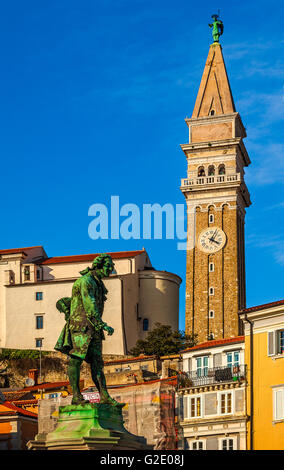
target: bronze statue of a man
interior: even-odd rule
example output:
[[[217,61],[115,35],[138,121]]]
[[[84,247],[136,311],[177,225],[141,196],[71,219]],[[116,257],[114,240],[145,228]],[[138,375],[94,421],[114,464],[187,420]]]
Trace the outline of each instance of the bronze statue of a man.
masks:
[[[212,16],[213,20],[214,20],[212,24],[209,24],[209,27],[212,28],[212,34],[214,42],[214,43],[219,42],[219,37],[223,34],[224,28],[223,22],[219,19],[219,15],[215,14],[213,15]]]
[[[94,259],[91,267],[79,272],[82,276],[76,280],[73,286],[71,298],[66,297],[59,300],[56,305],[57,309],[61,312],[65,314],[66,323],[54,348],[70,356],[68,368],[68,375],[73,394],[72,404],[82,404],[87,402],[83,397],[80,391],[79,384],[81,364],[84,360],[90,364],[92,379],[100,394],[100,403],[118,404],[110,397],[107,390],[105,377],[103,371],[102,348],[102,340],[105,339],[104,334],[104,330],[111,336],[115,330],[102,321],[103,312],[107,291],[102,280],[103,277],[108,277],[114,269],[114,265],[110,256],[106,254],[102,254]]]

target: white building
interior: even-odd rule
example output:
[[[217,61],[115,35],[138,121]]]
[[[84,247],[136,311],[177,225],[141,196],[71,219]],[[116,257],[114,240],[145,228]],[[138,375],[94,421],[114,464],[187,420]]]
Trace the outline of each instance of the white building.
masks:
[[[246,368],[244,364],[244,336],[232,338],[205,342],[181,352],[183,363],[183,374],[179,375],[178,395],[177,399],[180,431],[180,447],[189,450],[244,450],[246,446],[246,425],[247,421],[246,408]]]
[[[59,298],[71,295],[73,283],[80,276],[79,272],[89,266],[98,254],[91,254],[48,258],[42,246],[16,249],[0,250],[0,347],[5,348],[33,349],[40,346],[44,350],[52,350],[65,323],[64,316],[56,308],[56,303]],[[112,337],[106,335],[106,339],[103,343],[103,354],[125,355],[136,343],[138,339],[143,339],[156,322],[171,325],[173,329],[178,330],[179,288],[182,278],[172,273],[154,270],[147,253],[144,249],[139,251],[109,253],[115,264],[115,272],[108,278],[104,280],[108,293],[103,320],[115,329]]]

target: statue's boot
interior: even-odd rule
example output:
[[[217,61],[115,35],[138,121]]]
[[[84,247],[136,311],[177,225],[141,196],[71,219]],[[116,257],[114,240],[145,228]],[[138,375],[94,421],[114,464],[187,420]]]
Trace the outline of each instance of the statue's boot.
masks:
[[[79,395],[73,395],[73,398],[71,403],[74,405],[80,405],[88,403],[90,403],[89,401],[84,399],[84,398],[81,394]]]
[[[115,406],[121,404],[117,402],[117,401],[110,396],[107,390],[105,378],[104,374],[103,374],[97,378],[98,386],[99,384],[100,398],[100,403],[103,404],[110,404]]]
[[[69,362],[68,369],[68,375],[73,394],[73,398],[71,403],[74,405],[89,403],[89,401],[84,399],[84,398],[80,391],[80,385],[79,387],[80,379],[80,369],[82,361],[80,358],[71,357]]]

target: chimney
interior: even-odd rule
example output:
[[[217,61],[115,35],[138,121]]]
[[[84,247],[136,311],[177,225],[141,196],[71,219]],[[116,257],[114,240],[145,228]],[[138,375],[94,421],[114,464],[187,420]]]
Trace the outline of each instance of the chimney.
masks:
[[[34,384],[37,385],[38,383],[38,369],[30,369],[28,373],[28,377],[34,380]]]

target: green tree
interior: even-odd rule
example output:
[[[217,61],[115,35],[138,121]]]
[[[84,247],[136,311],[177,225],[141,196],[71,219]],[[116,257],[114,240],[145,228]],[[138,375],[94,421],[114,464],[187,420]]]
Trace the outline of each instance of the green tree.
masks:
[[[129,352],[135,356],[142,354],[147,355],[154,355],[158,357],[166,355],[176,354],[182,350],[194,346],[197,342],[197,335],[187,335],[182,331],[174,331],[170,325],[163,325],[160,323],[156,323],[153,330],[149,332],[145,340],[138,340],[134,348],[132,348]]]

